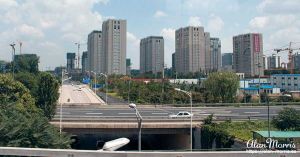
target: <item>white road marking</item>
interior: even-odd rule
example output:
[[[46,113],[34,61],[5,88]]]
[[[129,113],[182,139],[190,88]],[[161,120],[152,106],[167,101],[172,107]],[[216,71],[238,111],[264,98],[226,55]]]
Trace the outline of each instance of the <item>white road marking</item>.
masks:
[[[124,115],[132,115],[137,113],[119,113],[117,114]]]
[[[165,115],[169,113],[153,113],[151,114],[158,115]]]
[[[72,114],[69,112],[62,112],[63,115],[64,114]],[[57,114],[60,114],[61,112],[57,112]]]
[[[86,113],[84,114],[93,115],[99,115],[104,113]]]
[[[245,113],[252,114],[257,114],[261,112],[243,112]]]

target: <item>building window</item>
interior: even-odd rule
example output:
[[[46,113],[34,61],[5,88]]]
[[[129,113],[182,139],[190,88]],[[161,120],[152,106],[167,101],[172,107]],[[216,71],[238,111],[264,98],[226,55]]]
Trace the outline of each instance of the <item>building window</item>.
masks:
[[[276,83],[272,83],[275,85],[276,85]]]
[[[298,86],[298,84],[294,84],[294,86]]]
[[[291,86],[290,82],[288,85],[289,86]]]
[[[294,80],[297,80],[297,77],[294,77]]]
[[[292,78],[288,77],[288,81],[289,80]]]
[[[284,84],[286,83],[282,83],[282,86],[286,85]]]
[[[276,79],[276,77],[273,77],[273,79]]]
[[[281,78],[284,79],[284,77]]]

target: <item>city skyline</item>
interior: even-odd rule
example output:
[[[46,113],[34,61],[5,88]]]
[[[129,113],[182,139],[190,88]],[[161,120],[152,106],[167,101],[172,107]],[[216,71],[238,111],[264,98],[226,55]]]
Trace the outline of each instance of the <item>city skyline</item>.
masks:
[[[7,61],[11,61],[11,56],[9,44],[15,41],[18,55],[19,51],[19,42],[22,42],[22,53],[36,53],[40,58],[40,64],[41,70],[45,70],[50,66],[52,70],[56,66],[65,65],[66,61],[65,56],[67,52],[77,52],[77,46],[73,43],[78,42],[83,43],[79,52],[86,51],[87,34],[94,30],[100,30],[102,22],[110,18],[127,20],[127,54],[126,58],[130,58],[133,64],[131,68],[139,68],[139,43],[140,39],[146,36],[157,35],[163,36],[165,40],[165,62],[169,68],[171,65],[171,56],[175,49],[175,30],[181,27],[192,26],[202,26],[206,28],[206,31],[211,33],[211,36],[220,38],[222,45],[222,53],[232,52],[232,37],[239,34],[256,32],[264,34],[264,50],[268,50],[280,47],[286,45],[290,41],[298,41],[300,32],[299,14],[300,12],[296,7],[297,2],[292,0],[283,2],[266,0],[267,1],[229,1],[202,1],[188,0],[182,1],[178,0],[150,1],[122,1],[112,0],[64,1],[38,2],[34,1],[0,1],[0,11],[2,20],[0,29],[1,33],[0,46],[0,58]],[[270,56],[274,51],[268,51],[263,53]],[[150,6],[146,8],[139,6]],[[285,61],[286,56],[281,59]],[[285,19],[283,23],[281,19]]]

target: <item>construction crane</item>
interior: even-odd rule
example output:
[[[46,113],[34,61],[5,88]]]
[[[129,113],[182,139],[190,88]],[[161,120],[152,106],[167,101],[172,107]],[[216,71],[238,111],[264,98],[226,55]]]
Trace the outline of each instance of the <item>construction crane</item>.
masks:
[[[290,42],[289,45],[289,47],[288,48],[278,49],[274,49],[274,51],[276,51],[278,53],[284,51],[288,51],[288,61],[289,59],[288,64],[290,69],[290,73],[293,74],[294,72],[294,66],[293,55],[293,51],[296,50],[300,50],[300,48],[292,48],[292,43],[294,42]]]

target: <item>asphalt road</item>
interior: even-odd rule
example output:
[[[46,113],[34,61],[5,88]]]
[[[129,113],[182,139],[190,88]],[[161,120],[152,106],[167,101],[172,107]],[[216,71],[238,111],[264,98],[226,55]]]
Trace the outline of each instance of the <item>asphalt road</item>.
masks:
[[[100,105],[105,103],[102,99],[95,95],[88,86],[84,85],[80,85],[64,84],[63,87],[63,92],[60,98],[60,102],[63,102],[62,115],[63,119],[72,121],[81,120],[95,121],[111,119],[120,120],[132,119],[136,118],[134,110],[125,105]],[[193,108],[194,119],[202,119],[206,117],[211,114],[214,114],[215,119],[222,120],[230,119],[235,120],[246,120],[250,118],[252,120],[263,119],[267,119],[268,115],[267,106],[253,107],[250,106],[246,107],[232,107],[197,107]],[[176,114],[180,111],[186,111],[190,112],[190,107],[183,108],[177,107],[151,107],[137,106],[140,113],[145,120],[149,119],[164,120],[169,119],[169,114]],[[274,116],[285,106],[270,106],[270,117]],[[53,120],[58,120],[60,116],[60,108],[58,108],[55,116]],[[67,105],[73,103],[77,103],[76,107]],[[300,106],[293,106],[298,110],[300,110]],[[99,105],[88,105],[94,103]],[[70,101],[66,100],[70,99]]]
[[[62,111],[63,119],[68,120],[93,120],[98,121],[96,120],[115,119],[131,119],[135,118],[135,111],[125,106],[116,107],[115,105],[113,108],[108,106],[106,107],[88,107],[86,106],[81,108],[63,108]],[[219,120],[224,120],[228,119],[237,120],[247,120],[250,116],[250,120],[267,119],[268,116],[267,107],[197,107],[193,109],[194,119],[202,119],[206,117],[211,114],[214,114],[214,117]],[[169,119],[168,115],[177,113],[180,111],[190,111],[190,108],[180,108],[170,107],[154,108],[156,107],[148,108],[150,107],[145,108],[137,106],[140,112],[141,116],[145,119],[155,119],[160,120]],[[275,116],[284,106],[270,106],[270,117]],[[55,119],[59,118],[60,111],[61,110],[57,109],[57,114],[55,115]],[[300,107],[293,107],[299,110],[300,110]]]
[[[87,86],[86,85],[64,84],[62,87],[62,94],[60,95],[59,102],[64,104],[79,103],[96,103],[103,104],[105,103],[102,99],[95,95],[93,91]]]

